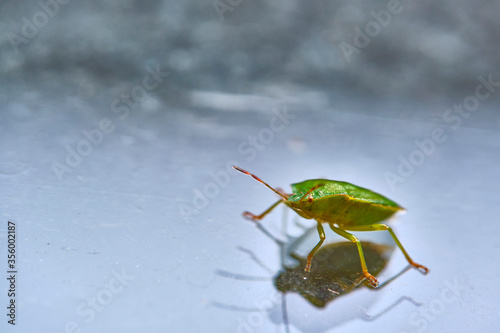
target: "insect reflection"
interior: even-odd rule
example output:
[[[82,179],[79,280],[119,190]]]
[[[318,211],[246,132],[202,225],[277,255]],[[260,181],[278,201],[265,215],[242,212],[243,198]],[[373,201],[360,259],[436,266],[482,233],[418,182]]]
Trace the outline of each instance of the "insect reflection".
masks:
[[[307,257],[300,257],[295,254],[290,255],[299,262],[299,265],[293,268],[286,268],[275,277],[274,283],[278,290],[284,293],[289,292],[294,292],[298,293],[312,304],[318,307],[323,307],[331,301],[342,295],[347,294],[360,285],[364,285],[371,287],[362,272],[356,247],[350,242],[340,242],[326,245],[319,250],[313,259],[313,264],[310,272],[305,272],[304,269],[307,264]],[[391,247],[368,242],[362,242],[368,268],[372,274],[376,276],[386,265],[391,251]]]

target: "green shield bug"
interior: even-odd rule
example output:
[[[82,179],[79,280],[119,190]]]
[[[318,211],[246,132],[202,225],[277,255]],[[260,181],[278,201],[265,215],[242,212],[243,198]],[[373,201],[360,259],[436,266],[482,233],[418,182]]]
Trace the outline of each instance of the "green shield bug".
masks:
[[[360,187],[347,182],[329,180],[325,179],[312,179],[291,185],[293,193],[289,195],[280,189],[275,189],[253,174],[234,165],[233,168],[256,179],[281,197],[280,199],[260,215],[255,215],[249,212],[243,212],[244,216],[255,221],[261,220],[280,203],[284,203],[303,218],[316,220],[320,240],[307,256],[307,260],[304,270],[310,272],[312,259],[325,240],[325,234],[322,224],[327,223],[334,232],[356,244],[360,258],[362,271],[372,286],[376,287],[378,283],[377,279],[368,271],[361,243],[358,238],[347,231],[378,231],[387,230],[410,264],[425,274],[429,272],[428,268],[413,261],[393,231],[388,225],[379,223],[399,211],[404,211],[403,207],[382,195],[365,188]]]

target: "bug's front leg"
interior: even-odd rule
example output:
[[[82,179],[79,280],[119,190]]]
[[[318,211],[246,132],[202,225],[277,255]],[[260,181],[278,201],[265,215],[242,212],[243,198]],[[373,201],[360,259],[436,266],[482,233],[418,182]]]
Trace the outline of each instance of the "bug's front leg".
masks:
[[[325,233],[321,222],[317,220],[317,228],[320,239],[316,246],[310,252],[307,257],[307,261],[305,269],[306,273],[310,271],[312,259],[319,248],[320,248],[324,241],[326,237],[325,238]]]
[[[279,204],[283,202],[283,199],[281,199],[276,202],[270,207],[265,211],[259,215],[256,215],[247,211],[246,210],[243,214],[243,216],[254,221],[258,221],[265,217],[268,213],[269,213]]]

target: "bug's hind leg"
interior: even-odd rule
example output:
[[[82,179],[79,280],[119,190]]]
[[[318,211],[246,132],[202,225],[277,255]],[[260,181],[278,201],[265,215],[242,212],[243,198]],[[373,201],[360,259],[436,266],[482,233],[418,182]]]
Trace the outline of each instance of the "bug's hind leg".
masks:
[[[357,237],[351,234],[344,230],[334,226],[333,223],[329,223],[330,226],[333,231],[343,237],[353,242],[357,245],[358,251],[360,258],[362,271],[366,278],[374,288],[378,286],[378,282],[376,278],[368,272],[364,255],[362,248],[361,243]]]
[[[276,202],[270,207],[265,211],[259,215],[255,215],[247,211],[246,210],[243,214],[243,216],[250,219],[254,221],[258,221],[262,219],[269,213],[279,204],[283,202],[283,200],[281,199]]]
[[[349,230],[356,231],[382,231],[387,230],[390,234],[394,240],[396,244],[402,252],[410,265],[418,269],[421,273],[426,274],[430,271],[427,267],[417,263],[412,260],[412,259],[406,251],[397,237],[393,231],[388,225],[384,224],[374,224],[372,225],[363,226],[355,227],[349,227]]]
[[[316,253],[323,243],[326,237],[325,234],[321,221],[317,221],[317,228],[320,239],[316,246],[310,252],[307,257],[307,261],[306,266],[304,270],[308,273],[310,271],[312,259]]]

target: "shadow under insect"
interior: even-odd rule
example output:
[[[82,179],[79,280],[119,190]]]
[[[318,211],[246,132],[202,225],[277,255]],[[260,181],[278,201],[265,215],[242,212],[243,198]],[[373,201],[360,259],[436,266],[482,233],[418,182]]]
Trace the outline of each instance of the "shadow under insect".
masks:
[[[300,263],[297,267],[289,268],[285,267],[275,278],[274,282],[277,289],[283,293],[290,292],[298,293],[312,304],[318,307],[323,307],[336,298],[349,292],[361,285],[371,286],[362,273],[357,248],[350,242],[339,242],[323,246],[316,254],[312,260],[311,269],[308,273],[304,270],[307,264],[307,257],[301,257],[293,253],[289,255]],[[375,276],[379,274],[387,264],[392,248],[388,246],[365,241],[362,245],[369,271]]]

